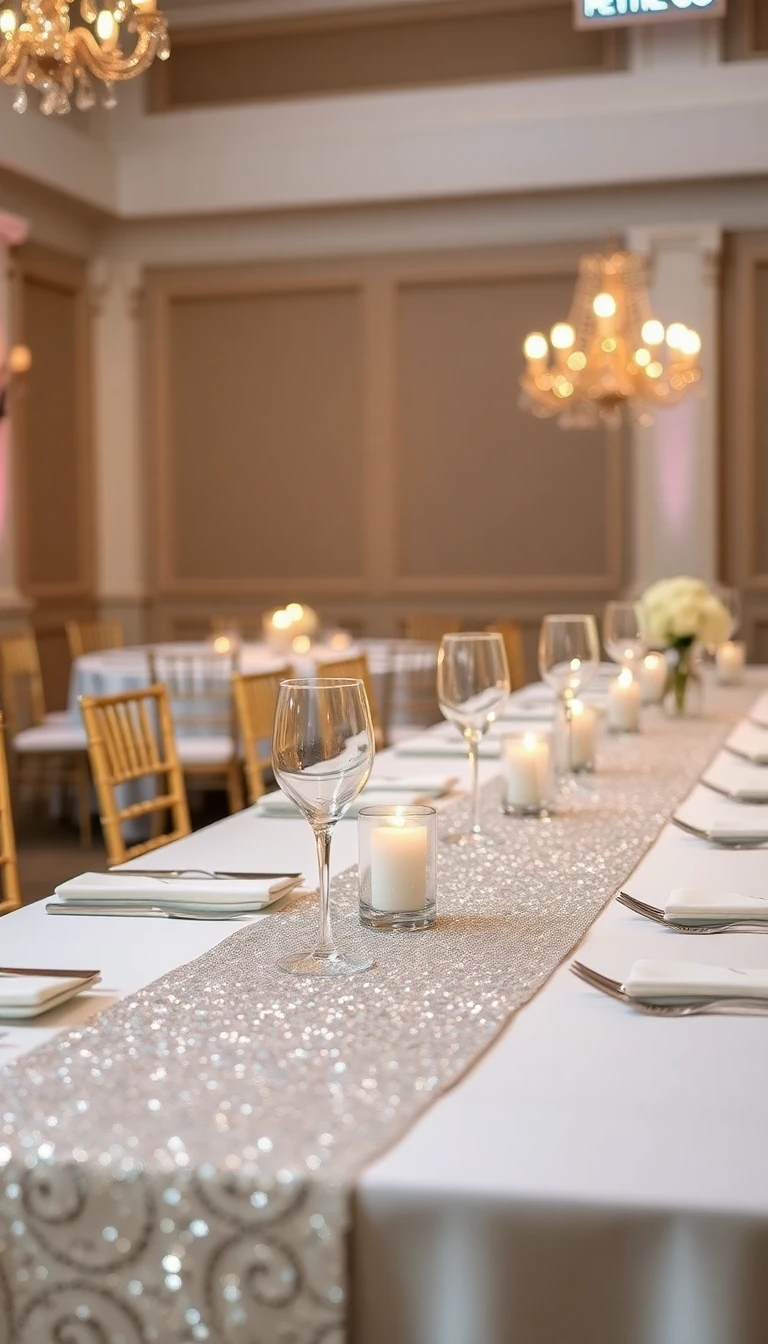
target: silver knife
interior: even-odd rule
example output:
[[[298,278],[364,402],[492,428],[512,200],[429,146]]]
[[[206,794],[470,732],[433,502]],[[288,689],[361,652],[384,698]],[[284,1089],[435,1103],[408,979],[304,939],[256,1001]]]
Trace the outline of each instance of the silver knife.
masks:
[[[135,917],[212,921],[230,921],[238,919],[242,915],[259,913],[259,910],[218,912],[204,911],[190,907],[176,907],[172,910],[148,905],[133,905],[128,906],[87,904],[61,903],[51,902],[45,907],[48,914],[57,915],[75,915]]]
[[[209,870],[194,869],[174,870],[122,869],[112,868],[107,870],[107,876],[134,878],[141,877],[181,880],[191,879],[196,880],[264,880],[284,878],[294,880],[302,876],[301,872],[232,872],[220,870]]]

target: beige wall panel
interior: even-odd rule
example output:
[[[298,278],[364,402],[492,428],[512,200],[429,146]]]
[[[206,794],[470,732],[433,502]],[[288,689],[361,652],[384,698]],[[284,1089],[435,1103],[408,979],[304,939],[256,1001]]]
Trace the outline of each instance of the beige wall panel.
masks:
[[[197,584],[239,588],[277,578],[355,579],[362,566],[362,301],[353,288],[172,297],[168,314],[168,475],[166,497],[171,513],[166,577],[172,588]],[[160,546],[166,546],[164,521],[160,519]]]
[[[768,55],[768,4],[763,0],[729,0],[724,28],[725,32],[725,59],[738,60],[764,57]]]
[[[768,368],[768,255],[755,263],[753,275],[754,309],[754,358],[756,371],[763,371],[754,381],[754,396],[753,417],[754,435],[755,489],[752,495],[755,570],[768,582],[768,384],[763,372]]]
[[[522,342],[528,330],[547,328],[568,314],[575,276],[527,276],[403,285],[398,304],[398,400],[399,444],[397,495],[400,524],[400,574],[404,579],[484,580],[550,587],[617,583],[611,509],[619,509],[609,456],[612,448],[601,431],[563,432],[553,420],[539,421],[518,405]]]
[[[92,501],[90,324],[85,265],[66,256],[30,244],[19,251],[16,262],[15,283],[19,338],[29,345],[34,360],[24,390],[14,406],[17,474],[16,500],[21,587],[36,602],[82,600],[93,592],[93,532]]]
[[[373,10],[262,21],[247,28],[182,30],[174,38],[174,62],[152,68],[151,101],[155,109],[250,100],[266,100],[368,90],[455,84],[468,81],[614,68],[620,47],[612,33],[574,31],[571,0],[452,0],[440,5],[403,5]]]
[[[35,356],[28,382],[26,415],[25,472],[28,481],[30,506],[26,520],[27,579],[30,586],[58,583],[76,584],[79,578],[77,525],[78,511],[78,490],[77,471],[72,469],[77,459],[77,387],[75,375],[75,350],[76,300],[74,295],[28,279],[24,287],[26,339]]]

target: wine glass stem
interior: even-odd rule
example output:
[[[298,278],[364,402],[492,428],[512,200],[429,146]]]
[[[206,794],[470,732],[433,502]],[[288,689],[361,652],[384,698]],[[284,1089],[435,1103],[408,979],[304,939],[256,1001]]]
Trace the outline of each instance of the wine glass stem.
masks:
[[[330,853],[332,834],[332,827],[326,826],[315,831],[319,878],[320,914],[319,939],[313,955],[319,958],[328,958],[334,955],[336,950],[332,935],[330,913]]]
[[[468,747],[471,775],[472,801],[472,823],[471,828],[472,834],[478,835],[482,833],[482,829],[480,817],[479,761],[479,752],[480,736],[473,733],[468,738]]]
[[[563,703],[565,722],[565,733],[566,751],[565,772],[566,778],[573,775],[573,753],[572,730],[573,717],[572,710],[572,696],[567,693],[563,697]]]

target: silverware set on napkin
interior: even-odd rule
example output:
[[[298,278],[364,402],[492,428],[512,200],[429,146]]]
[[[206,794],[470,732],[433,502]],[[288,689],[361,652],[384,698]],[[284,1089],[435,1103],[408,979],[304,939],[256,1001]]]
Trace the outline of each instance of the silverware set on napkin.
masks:
[[[595,989],[645,1014],[660,1017],[687,1017],[715,1013],[737,1012],[741,1015],[748,1013],[764,1015],[768,1012],[768,999],[733,997],[701,998],[685,1003],[650,1003],[630,996],[622,983],[598,973],[577,960],[569,966],[573,974]]]
[[[703,923],[684,923],[677,919],[668,919],[661,908],[649,904],[622,891],[616,897],[617,902],[633,912],[661,925],[675,932],[697,934],[717,934],[730,931],[753,932],[768,932],[768,921],[746,920],[739,917]]]
[[[572,973],[596,990],[645,1014],[664,1017],[684,1017],[723,1012],[751,1013],[761,1015],[768,1013],[768,997],[693,997],[687,1002],[656,1003],[645,1001],[628,993],[626,985],[574,960],[569,967]],[[713,935],[731,932],[768,933],[768,920],[752,920],[739,915],[689,922],[677,917],[668,917],[663,909],[634,897],[622,890],[616,896],[617,902],[634,913],[675,933]],[[688,834],[724,848],[739,850],[759,849],[768,845],[768,835],[722,836],[692,824],[673,814],[670,820],[673,825]],[[768,805],[768,795],[751,798],[738,791],[721,786],[706,778],[699,781],[704,788],[737,804],[761,806]],[[725,749],[732,755],[753,765],[764,763],[737,747],[725,743]],[[768,725],[751,716],[749,722],[768,730]]]

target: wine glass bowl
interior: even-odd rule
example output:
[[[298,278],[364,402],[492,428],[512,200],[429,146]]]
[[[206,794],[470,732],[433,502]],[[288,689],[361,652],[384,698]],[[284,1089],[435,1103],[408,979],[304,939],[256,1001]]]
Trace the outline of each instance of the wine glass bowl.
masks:
[[[565,750],[564,775],[571,785],[575,786],[575,774],[573,768],[571,704],[574,698],[596,676],[600,661],[600,646],[597,625],[593,615],[546,615],[542,624],[539,641],[539,668],[542,679],[552,688],[560,701],[561,719],[565,725]]]
[[[275,714],[272,745],[273,770],[278,784],[309,822],[315,837],[318,858],[320,903],[320,933],[315,952],[295,954],[280,961],[281,968],[295,973],[322,976],[341,976],[369,968],[372,960],[344,955],[334,945],[331,929],[329,897],[331,836],[335,826],[364,787],[370,775],[375,753],[373,728],[364,683],[354,678],[326,678],[289,679],[280,684]]]
[[[631,601],[609,601],[606,606],[603,621],[603,642],[606,650],[614,662],[631,669],[640,661],[646,650],[646,644],[639,605]]]
[[[479,813],[479,746],[483,736],[502,710],[510,694],[510,675],[502,635],[484,632],[444,635],[438,657],[437,696],[440,709],[446,720],[455,725],[466,739],[472,775],[472,822],[470,833],[452,833],[444,838],[459,844],[492,843],[483,833]]]

